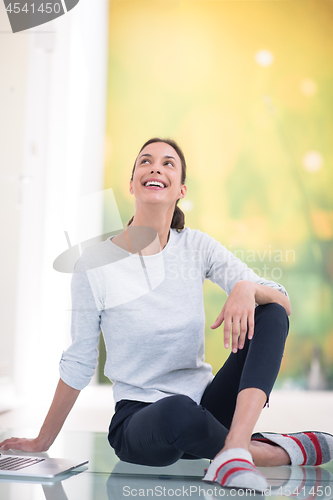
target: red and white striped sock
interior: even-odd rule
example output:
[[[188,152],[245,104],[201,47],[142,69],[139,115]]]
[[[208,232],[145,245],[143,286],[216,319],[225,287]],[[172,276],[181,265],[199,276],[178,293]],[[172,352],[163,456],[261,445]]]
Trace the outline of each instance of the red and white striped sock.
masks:
[[[210,483],[218,483],[221,487],[236,488],[247,488],[262,492],[268,485],[266,478],[262,475],[254,465],[252,457],[248,450],[241,448],[232,448],[223,452],[214,459],[208,468],[203,480],[204,481]]]
[[[271,432],[257,433],[253,434],[251,440],[266,442],[280,446],[290,455],[291,465],[310,465],[315,466],[330,462],[333,458],[333,436],[327,433],[315,431],[305,431],[307,432],[302,432],[287,434],[269,433]]]

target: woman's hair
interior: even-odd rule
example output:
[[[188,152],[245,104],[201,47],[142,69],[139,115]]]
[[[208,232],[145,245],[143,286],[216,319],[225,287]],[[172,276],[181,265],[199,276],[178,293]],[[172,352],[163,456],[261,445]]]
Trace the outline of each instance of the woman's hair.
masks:
[[[180,147],[174,140],[170,139],[164,139],[156,137],[149,140],[144,144],[140,150],[138,155],[148,145],[152,143],[158,142],[162,142],[167,144],[171,146],[177,153],[181,161],[182,172],[181,177],[181,184],[185,184],[186,176],[186,163],[184,155]],[[179,232],[184,229],[185,222],[185,218],[184,214],[181,209],[177,206],[179,199],[176,202],[173,217],[171,223],[171,228],[175,228]],[[134,165],[132,172],[131,179],[133,181],[134,170],[135,172],[136,159]],[[127,227],[133,222],[134,216],[133,215],[127,224]]]

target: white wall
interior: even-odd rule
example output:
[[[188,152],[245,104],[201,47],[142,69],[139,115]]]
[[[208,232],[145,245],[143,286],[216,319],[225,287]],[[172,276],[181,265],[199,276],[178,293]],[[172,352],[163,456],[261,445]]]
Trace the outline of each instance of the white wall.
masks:
[[[0,8],[0,173],[0,231],[1,239],[0,252],[1,270],[0,293],[0,313],[1,317],[0,334],[0,411],[5,409],[13,403],[14,395],[14,347],[17,281],[18,275],[17,270],[21,209],[19,197],[24,185],[21,177],[21,167],[24,155],[23,149],[24,125],[22,118],[26,106],[27,90],[26,91],[28,47],[23,37],[14,37],[9,33],[10,25],[2,2]]]
[[[1,235],[6,244],[1,246],[0,255],[6,272],[0,286],[2,305],[6,300],[6,309],[1,308],[0,357],[0,376],[6,372],[8,386],[13,384],[17,395],[26,397],[41,394],[50,399],[59,376],[58,365],[61,353],[69,344],[70,308],[70,276],[54,271],[52,265],[55,258],[67,248],[61,216],[62,208],[75,214],[80,197],[103,189],[104,167],[104,147],[107,75],[107,47],[108,1],[81,0],[71,12],[51,22],[23,33],[0,33],[1,90],[0,94],[1,110],[6,108],[6,116],[1,112],[0,135],[2,140],[0,170],[2,185],[0,195],[6,194],[1,203]],[[10,30],[3,4],[0,4],[1,30]],[[90,215],[102,233],[102,214],[98,210]],[[15,206],[20,192],[20,207]]]

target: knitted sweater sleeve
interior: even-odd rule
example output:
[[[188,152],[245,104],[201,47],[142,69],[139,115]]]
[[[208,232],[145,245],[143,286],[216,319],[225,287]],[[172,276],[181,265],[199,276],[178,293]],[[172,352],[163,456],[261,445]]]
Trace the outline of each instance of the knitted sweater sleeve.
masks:
[[[280,284],[274,281],[268,280],[258,275],[242,261],[231,252],[225,248],[222,244],[209,235],[205,234],[205,251],[204,255],[205,277],[214,283],[218,285],[229,295],[236,283],[241,280],[248,280],[259,284],[266,285],[278,290],[288,297],[288,294],[285,288]]]
[[[72,343],[68,349],[62,353],[59,368],[61,379],[68,385],[76,389],[80,390],[87,386],[94,374],[97,365],[98,355],[98,345],[101,328],[100,324],[101,320],[101,311],[98,310],[96,304],[85,268],[82,255],[76,264],[71,283],[72,310],[71,317],[71,333]]]

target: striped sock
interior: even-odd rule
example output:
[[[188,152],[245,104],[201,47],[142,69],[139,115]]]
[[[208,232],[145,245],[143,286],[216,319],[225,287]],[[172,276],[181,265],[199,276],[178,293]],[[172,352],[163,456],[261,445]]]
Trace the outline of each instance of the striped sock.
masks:
[[[330,462],[333,458],[333,436],[327,433],[314,431],[305,431],[307,432],[302,432],[287,434],[269,433],[257,433],[253,434],[251,439],[259,441],[268,442],[271,444],[275,444],[281,447],[290,455],[291,465],[310,465],[315,466]]]
[[[248,450],[241,448],[233,448],[223,452],[215,458],[209,466],[205,475],[203,481],[210,483],[218,483],[221,487],[236,488],[242,488],[251,489],[262,492],[267,486],[266,478],[260,473],[254,465],[252,457]]]

